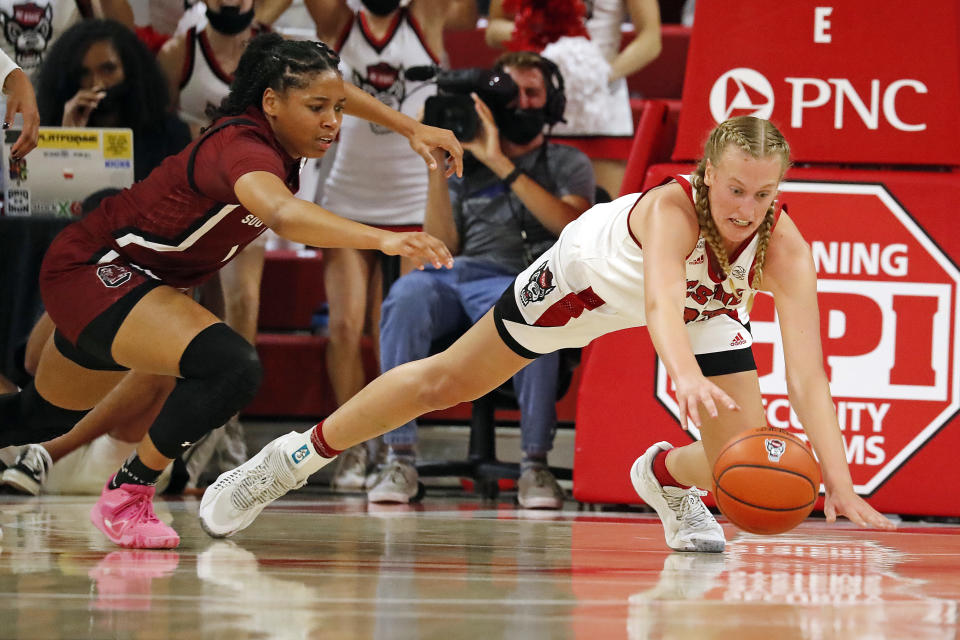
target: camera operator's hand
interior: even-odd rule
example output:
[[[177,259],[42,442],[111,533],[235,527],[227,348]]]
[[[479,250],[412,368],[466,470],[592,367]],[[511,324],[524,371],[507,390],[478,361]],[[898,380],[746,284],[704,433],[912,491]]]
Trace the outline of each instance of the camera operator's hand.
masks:
[[[514,164],[503,152],[500,144],[499,131],[490,109],[476,93],[471,93],[481,125],[481,130],[479,134],[474,140],[464,143],[464,148],[469,151],[481,162],[501,178],[510,173],[514,169]]]
[[[458,176],[462,176],[462,164],[463,148],[451,130],[426,125],[418,122],[409,138],[410,147],[424,158],[431,170],[436,170],[438,166],[435,156],[432,152],[436,150],[444,150],[453,161],[446,171],[446,177],[450,178],[455,172]]]

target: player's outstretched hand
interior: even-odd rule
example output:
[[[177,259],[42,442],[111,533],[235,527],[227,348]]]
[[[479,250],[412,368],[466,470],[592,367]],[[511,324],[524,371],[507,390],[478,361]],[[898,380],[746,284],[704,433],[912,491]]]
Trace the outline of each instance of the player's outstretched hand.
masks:
[[[424,232],[404,232],[400,233],[389,233],[384,240],[380,250],[387,255],[398,255],[412,259],[418,263],[418,268],[422,269],[425,264],[431,264],[437,268],[446,267],[450,269],[453,265],[453,257],[445,244],[434,236]]]
[[[861,527],[892,530],[896,528],[896,524],[878,512],[859,496],[850,487],[842,490],[833,491],[827,490],[825,498],[824,511],[827,522],[835,522],[838,515],[845,516],[852,522]]]
[[[681,425],[684,429],[688,429],[688,419],[699,429],[702,425],[699,409],[699,405],[703,405],[709,415],[715,419],[718,415],[718,405],[739,412],[740,408],[730,396],[719,387],[702,376],[696,376],[686,380],[676,380],[676,394],[681,421]]]
[[[438,165],[432,151],[437,148],[445,150],[449,155],[452,161],[445,174],[447,178],[455,174],[462,177],[462,169],[463,147],[450,130],[417,123],[413,132],[409,137],[409,142],[412,149],[422,156],[431,170],[436,170]]]

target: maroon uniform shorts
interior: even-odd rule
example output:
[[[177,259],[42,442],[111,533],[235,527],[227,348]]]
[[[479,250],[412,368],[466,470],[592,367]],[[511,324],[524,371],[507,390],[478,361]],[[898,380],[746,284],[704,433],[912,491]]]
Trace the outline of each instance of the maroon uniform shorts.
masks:
[[[110,354],[113,338],[132,307],[148,292],[163,283],[147,276],[122,261],[97,264],[98,254],[102,255],[104,247],[77,224],[68,227],[55,238],[44,258],[39,279],[41,297],[46,309],[57,329],[57,346],[64,352],[63,338],[80,351],[92,358],[82,362],[75,353],[63,353],[84,366],[115,364]]]

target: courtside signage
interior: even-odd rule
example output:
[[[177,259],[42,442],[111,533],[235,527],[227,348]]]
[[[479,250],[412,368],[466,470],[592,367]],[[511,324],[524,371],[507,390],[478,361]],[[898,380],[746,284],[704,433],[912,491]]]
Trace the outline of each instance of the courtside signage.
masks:
[[[734,2],[706,0],[697,4],[685,81],[674,160],[698,159],[702,149],[704,134],[726,118],[749,114],[774,121],[791,144],[793,158],[798,161],[903,164],[960,164],[960,82],[960,4],[954,0],[935,0],[907,5],[889,0],[790,0],[738,0]]]
[[[856,490],[870,495],[960,410],[960,385],[957,374],[960,272],[883,184],[816,182],[783,182],[780,189],[791,216],[810,245],[818,277],[818,298],[824,361]],[[801,422],[788,399],[782,343],[772,296],[759,295],[751,313],[754,347],[768,424],[790,430],[803,438]],[[678,417],[677,404],[663,364],[657,360],[657,399]],[[690,433],[699,440],[699,433],[693,428]]]

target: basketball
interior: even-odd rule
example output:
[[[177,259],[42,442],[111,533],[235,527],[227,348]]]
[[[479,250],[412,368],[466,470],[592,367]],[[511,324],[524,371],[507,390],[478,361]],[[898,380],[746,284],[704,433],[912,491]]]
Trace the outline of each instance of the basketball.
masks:
[[[793,529],[809,515],[819,495],[821,471],[811,449],[805,442],[783,429],[765,427],[747,430],[732,438],[723,448],[714,465],[713,476],[716,502],[719,509],[734,525],[748,532],[759,534],[779,534]]]

